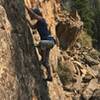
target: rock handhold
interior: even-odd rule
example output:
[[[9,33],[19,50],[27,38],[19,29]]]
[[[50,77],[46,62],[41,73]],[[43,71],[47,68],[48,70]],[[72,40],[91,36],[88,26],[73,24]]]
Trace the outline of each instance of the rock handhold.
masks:
[[[98,65],[100,62],[87,55],[85,55],[84,58],[85,62],[89,65],[91,66],[92,65]]]

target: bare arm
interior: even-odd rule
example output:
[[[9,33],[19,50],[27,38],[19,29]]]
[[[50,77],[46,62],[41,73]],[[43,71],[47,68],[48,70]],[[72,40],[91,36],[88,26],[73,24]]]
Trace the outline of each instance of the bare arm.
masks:
[[[29,26],[33,29],[33,26],[27,18],[26,20]]]
[[[25,7],[30,15],[34,18],[38,20],[44,19],[42,17],[34,13],[31,9],[26,6]]]
[[[33,25],[32,25],[28,19],[26,19],[27,22],[32,29],[36,29],[38,24],[37,23]]]

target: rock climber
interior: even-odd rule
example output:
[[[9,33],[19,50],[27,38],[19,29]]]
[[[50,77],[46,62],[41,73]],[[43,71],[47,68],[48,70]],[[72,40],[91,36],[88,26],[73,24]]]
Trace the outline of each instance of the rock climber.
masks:
[[[28,19],[27,20],[27,21],[29,25],[32,29],[37,29],[38,32],[40,36],[40,40],[41,39],[39,43],[39,46],[42,52],[41,55],[41,63],[44,67],[45,66],[46,69],[48,74],[47,73],[47,78],[44,80],[48,81],[52,81],[51,68],[50,70],[49,59],[50,50],[54,47],[55,43],[55,40],[51,35],[47,27],[47,25],[46,21],[43,17],[41,12],[39,8],[28,8],[26,5],[25,7],[27,10],[31,19],[31,20],[36,19],[37,20],[36,24],[32,25]]]

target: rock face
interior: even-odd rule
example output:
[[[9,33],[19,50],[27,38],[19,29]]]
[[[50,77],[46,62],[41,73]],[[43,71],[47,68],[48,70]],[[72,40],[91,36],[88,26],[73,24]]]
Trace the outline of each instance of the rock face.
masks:
[[[38,6],[43,9],[42,10],[43,16],[45,17],[48,23],[48,27],[54,37],[58,37],[59,44],[58,45],[62,47],[61,41],[64,41],[64,48],[67,42],[68,42],[67,46],[72,43],[72,38],[68,40],[69,35],[67,34],[76,34],[72,37],[77,37],[79,35],[77,35],[81,30],[82,23],[80,21],[79,17],[72,17],[75,15],[69,14],[67,17],[61,13],[61,11],[60,0],[24,0],[26,1],[20,0],[9,0],[0,0],[0,100],[67,100],[71,100],[70,96],[65,96],[65,92],[64,92],[60,81],[56,71],[57,65],[57,60],[59,53],[58,46],[55,46],[51,52],[50,59],[50,63],[52,68],[53,82],[49,83],[43,81],[42,74],[40,67],[38,56],[35,48],[32,47],[33,39],[32,41],[32,36],[29,28],[26,23],[25,18],[25,10],[23,6],[25,2],[29,7]],[[60,27],[64,25],[65,29],[60,32],[59,32],[62,27]],[[75,25],[80,22],[79,26]],[[66,28],[66,24],[67,26],[67,30],[65,30]],[[62,23],[65,22],[64,24],[59,24]],[[71,30],[72,29],[71,33],[69,30]],[[77,38],[73,39],[73,40],[77,40],[75,39]],[[23,15],[23,20],[22,18]]]
[[[32,50],[31,46],[32,40],[31,35],[29,29],[21,19],[21,15],[19,11],[22,10],[21,11],[24,12],[24,10],[20,8],[20,10],[19,10],[18,6],[18,2],[22,7],[22,5],[19,1],[17,2],[12,0],[10,2],[6,0],[2,1],[0,0],[0,39],[0,99],[3,100],[32,100],[32,98],[40,98],[40,95],[39,97],[37,86],[39,86],[36,81],[36,77],[38,72],[36,68],[35,69],[36,64],[33,63],[32,58],[34,57],[30,56],[36,53],[35,52],[34,50],[32,54]],[[33,61],[37,63],[36,56]],[[40,74],[38,74],[38,78],[40,78]],[[25,29],[27,30],[24,30]],[[31,70],[33,71],[30,71]]]

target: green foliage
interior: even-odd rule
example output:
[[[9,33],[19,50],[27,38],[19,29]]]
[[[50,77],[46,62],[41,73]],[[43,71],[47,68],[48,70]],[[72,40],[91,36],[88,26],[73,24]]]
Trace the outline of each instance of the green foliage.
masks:
[[[91,36],[85,32],[83,31],[80,36],[81,37],[77,40],[80,44],[81,43],[82,46],[85,47],[90,47],[91,49],[92,45],[92,42],[93,40]]]
[[[95,22],[93,28],[94,33],[93,38],[97,40],[95,41],[93,41],[94,47],[97,47],[95,48],[100,49],[100,0],[95,0],[95,3],[93,4],[94,8],[93,10],[95,14],[94,18]]]
[[[94,21],[94,13],[91,7],[90,8],[90,4],[89,0],[73,0],[74,4],[73,7],[78,10],[79,13],[83,22],[84,22],[84,27],[88,34],[89,32],[92,36],[93,30],[92,29]]]
[[[95,13],[95,22],[97,30],[96,32],[97,38],[99,36],[100,39],[100,10],[97,10]]]
[[[64,10],[70,11],[71,9],[72,1],[70,0],[62,0],[61,2],[62,4],[62,8],[63,6]]]

